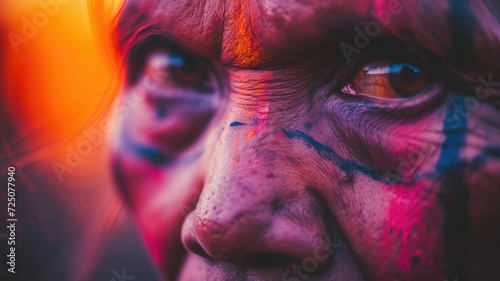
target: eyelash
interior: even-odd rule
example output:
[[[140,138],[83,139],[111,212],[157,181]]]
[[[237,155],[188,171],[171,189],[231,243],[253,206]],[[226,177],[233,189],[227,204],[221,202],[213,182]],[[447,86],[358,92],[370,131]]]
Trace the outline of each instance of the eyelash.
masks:
[[[190,58],[197,59],[197,57],[192,55],[188,52],[179,47],[168,39],[162,36],[157,35],[153,35],[136,44],[131,50],[128,55],[127,66],[129,73],[128,80],[130,84],[133,84],[141,73],[145,65],[148,58],[155,49],[156,48],[161,48],[161,47],[172,50],[172,53],[178,53],[185,56]]]
[[[390,43],[388,44],[375,44],[368,49],[363,50],[358,56],[354,57],[351,63],[346,63],[340,66],[338,71],[333,74],[331,81],[335,81],[335,85],[332,86],[329,91],[329,97],[333,96],[346,102],[364,106],[368,111],[373,110],[374,113],[400,116],[404,115],[408,117],[420,115],[424,112],[435,108],[441,104],[451,90],[457,87],[453,85],[459,84],[459,78],[453,75],[437,57],[417,47],[409,47],[400,43]],[[425,93],[419,96],[405,100],[382,101],[364,96],[349,95],[342,92],[342,88],[350,82],[361,68],[366,65],[380,60],[400,61],[409,63],[414,65],[429,73],[435,84]]]

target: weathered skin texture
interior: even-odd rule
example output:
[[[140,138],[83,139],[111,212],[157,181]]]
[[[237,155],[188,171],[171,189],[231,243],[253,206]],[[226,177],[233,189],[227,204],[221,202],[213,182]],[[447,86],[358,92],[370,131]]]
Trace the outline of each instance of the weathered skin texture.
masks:
[[[146,95],[122,123],[122,131],[114,146],[114,167],[118,185],[135,213],[151,253],[169,280],[446,280],[500,280],[500,136],[500,64],[500,27],[498,5],[493,1],[400,0],[319,1],[237,0],[231,1],[199,0],[132,0],[127,2],[118,27],[119,43],[130,73],[135,73],[128,83],[125,99],[138,90]],[[360,67],[371,61],[391,59],[396,53],[399,60],[421,62],[435,85],[415,97],[402,102],[352,97],[340,90]],[[151,83],[154,59],[144,59],[152,50],[139,52],[136,46],[148,42],[150,37],[161,38],[153,50],[170,53],[174,44],[189,54],[212,65],[209,72],[214,74],[212,93],[208,94],[171,82]],[[361,28],[388,9],[399,10],[372,40],[348,61],[339,46],[343,41],[355,47],[355,27]],[[323,244],[332,241],[331,251]]]

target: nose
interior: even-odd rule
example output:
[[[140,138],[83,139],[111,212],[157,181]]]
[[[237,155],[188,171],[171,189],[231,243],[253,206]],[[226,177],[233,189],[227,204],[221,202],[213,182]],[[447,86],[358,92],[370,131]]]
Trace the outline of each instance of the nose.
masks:
[[[319,270],[325,266],[333,251],[330,246],[330,238],[326,228],[325,218],[326,206],[319,197],[300,180],[300,176],[296,172],[296,167],[288,156],[288,161],[281,162],[285,149],[281,149],[274,143],[271,148],[267,148],[265,142],[259,141],[259,148],[246,148],[235,158],[244,160],[233,163],[224,148],[216,150],[211,175],[201,194],[195,210],[188,215],[183,225],[182,240],[187,250],[209,259],[223,261],[239,265],[260,266],[272,266],[276,263],[289,263],[302,262],[307,259],[313,259]]]

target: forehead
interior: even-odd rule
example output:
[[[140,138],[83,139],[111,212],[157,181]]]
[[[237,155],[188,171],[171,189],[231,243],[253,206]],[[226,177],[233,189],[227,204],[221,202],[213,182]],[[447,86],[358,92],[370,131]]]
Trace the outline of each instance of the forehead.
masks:
[[[467,33],[467,24],[475,21],[475,14],[488,14],[480,25],[483,29],[494,16],[489,13],[487,5],[481,0],[356,0],[332,0],[318,1],[296,0],[234,0],[230,1],[214,0],[128,0],[120,21],[119,33],[123,49],[151,34],[159,34],[169,38],[193,52],[219,61],[226,64],[249,68],[291,62],[296,60],[327,53],[331,54],[340,53],[339,43],[352,41],[357,27],[363,30],[369,22],[385,19],[390,16],[389,24],[381,29],[380,37],[394,37],[400,40],[419,40],[437,54],[445,56],[450,54],[450,49],[453,44],[450,25],[454,23],[452,17],[464,19],[469,13],[470,21],[462,20],[461,33]],[[455,20],[459,25],[461,20]]]

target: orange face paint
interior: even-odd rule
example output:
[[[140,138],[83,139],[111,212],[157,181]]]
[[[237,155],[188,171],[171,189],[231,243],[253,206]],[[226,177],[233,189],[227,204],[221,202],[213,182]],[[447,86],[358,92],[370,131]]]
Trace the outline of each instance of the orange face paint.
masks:
[[[233,2],[228,8],[230,14],[225,17],[233,20],[227,26],[224,33],[223,44],[224,51],[222,56],[222,60],[231,62],[238,66],[243,67],[251,68],[266,60],[264,53],[264,49],[259,43],[253,28],[253,24],[258,21],[253,2],[247,3],[243,0]]]

